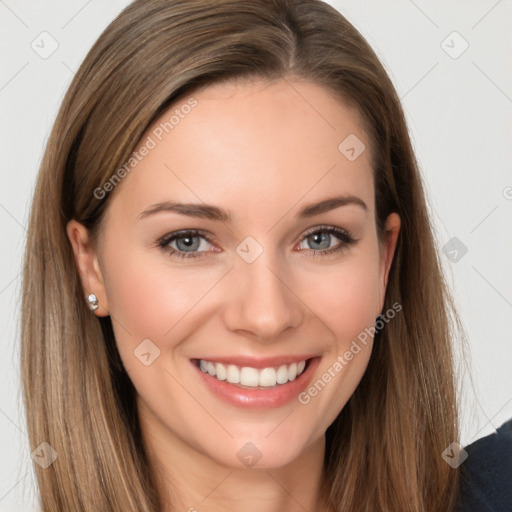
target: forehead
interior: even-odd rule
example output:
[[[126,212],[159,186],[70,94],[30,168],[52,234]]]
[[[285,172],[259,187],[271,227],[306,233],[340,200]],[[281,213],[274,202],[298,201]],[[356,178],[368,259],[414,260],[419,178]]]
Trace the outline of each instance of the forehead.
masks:
[[[240,217],[263,216],[265,209],[270,210],[269,218],[294,206],[338,193],[358,195],[373,209],[373,181],[368,137],[364,131],[357,111],[335,98],[324,87],[306,82],[281,79],[272,81],[241,81],[214,84],[183,98],[164,113],[149,127],[136,150],[141,153],[144,145],[151,147],[122,182],[112,200],[132,216],[135,209],[139,214],[148,204],[171,199],[232,206]]]

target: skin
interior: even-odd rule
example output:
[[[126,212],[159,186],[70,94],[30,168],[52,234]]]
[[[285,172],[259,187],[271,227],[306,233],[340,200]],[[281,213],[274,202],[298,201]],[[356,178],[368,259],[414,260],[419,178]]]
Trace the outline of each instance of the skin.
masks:
[[[356,111],[341,103],[322,87],[311,83],[280,79],[273,81],[257,81],[216,84],[194,94],[198,104],[137,166],[113,191],[98,240],[91,240],[85,227],[73,220],[68,225],[68,235],[74,251],[85,294],[95,293],[99,302],[98,316],[111,315],[119,353],[137,391],[137,402],[145,445],[167,509],[211,511],[269,511],[328,510],[318,493],[325,447],[324,434],[354,391],[366,369],[372,346],[372,340],[305,406],[294,400],[282,407],[259,410],[242,410],[221,400],[204,387],[191,364],[190,358],[234,354],[253,356],[314,353],[322,357],[311,383],[320,378],[382,311],[388,275],[400,227],[399,215],[391,214],[386,221],[384,241],[380,246],[376,230],[374,189],[370,157],[370,142]],[[202,202],[224,208],[231,213],[231,223],[164,212],[138,219],[152,204],[168,201]],[[162,236],[183,229],[202,229],[211,235],[212,244],[200,237],[202,258],[177,259],[155,243]],[[321,256],[319,246],[303,235],[311,228],[327,225],[347,230],[357,241],[340,251]],[[368,208],[350,204],[302,220],[295,216],[303,206],[337,195],[357,196]],[[351,162],[337,148],[349,134],[355,134],[367,147],[357,159]],[[252,263],[245,262],[235,249],[249,235],[263,247],[263,253]],[[145,366],[133,354],[138,345],[149,337],[161,352],[151,365]],[[250,470],[236,456],[247,441],[256,445],[262,457]],[[329,248],[340,246],[341,240],[332,235]],[[166,113],[149,128],[147,134],[171,113]]]

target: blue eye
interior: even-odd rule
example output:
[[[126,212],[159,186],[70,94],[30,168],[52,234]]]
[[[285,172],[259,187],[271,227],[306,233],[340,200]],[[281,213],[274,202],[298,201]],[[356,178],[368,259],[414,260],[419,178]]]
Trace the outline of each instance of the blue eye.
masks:
[[[207,236],[202,232],[198,230],[187,230],[173,233],[164,237],[157,242],[159,246],[166,249],[170,254],[171,256],[179,258],[195,258],[204,256],[204,253],[212,251],[207,248],[207,245],[211,243]],[[174,244],[175,242],[175,247],[171,246]]]
[[[182,230],[165,236],[157,241],[157,245],[164,249],[173,257],[180,258],[199,258],[207,256],[207,252],[214,252],[209,246],[213,244],[206,233],[200,230]],[[332,226],[321,226],[315,228],[304,235],[298,247],[309,252],[311,256],[332,254],[343,249],[347,249],[349,245],[355,242],[354,238],[346,231]],[[331,244],[338,239],[338,244],[333,247]],[[305,242],[308,247],[301,247]]]
[[[349,233],[344,230],[330,226],[326,226],[324,227],[318,227],[311,231],[306,233],[299,247],[305,243],[309,246],[305,248],[311,250],[311,256],[332,254],[340,250],[348,248],[349,245],[355,242],[354,238]],[[334,239],[338,239],[339,241],[338,245],[330,246]]]

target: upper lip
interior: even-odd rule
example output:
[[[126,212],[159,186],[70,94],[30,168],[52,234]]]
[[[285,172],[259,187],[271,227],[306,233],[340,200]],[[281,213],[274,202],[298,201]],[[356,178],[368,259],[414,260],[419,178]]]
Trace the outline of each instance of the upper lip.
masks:
[[[196,358],[195,361],[199,361],[200,359],[214,363],[219,363],[238,366],[241,367],[250,367],[258,369],[273,367],[278,367],[282,365],[288,365],[294,363],[298,363],[316,357],[316,355],[308,354],[304,355],[286,355],[271,357],[260,358],[245,356],[229,356],[223,357],[217,356]]]

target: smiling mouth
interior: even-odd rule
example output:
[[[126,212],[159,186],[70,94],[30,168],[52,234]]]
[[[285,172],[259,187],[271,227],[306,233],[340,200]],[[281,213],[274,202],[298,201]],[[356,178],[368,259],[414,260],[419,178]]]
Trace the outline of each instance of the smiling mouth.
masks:
[[[296,380],[307,368],[311,359],[304,360],[287,364],[283,364],[275,367],[255,368],[246,366],[242,367],[235,365],[209,361],[201,359],[194,361],[201,371],[220,381],[225,381],[238,387],[254,389],[272,389]]]

